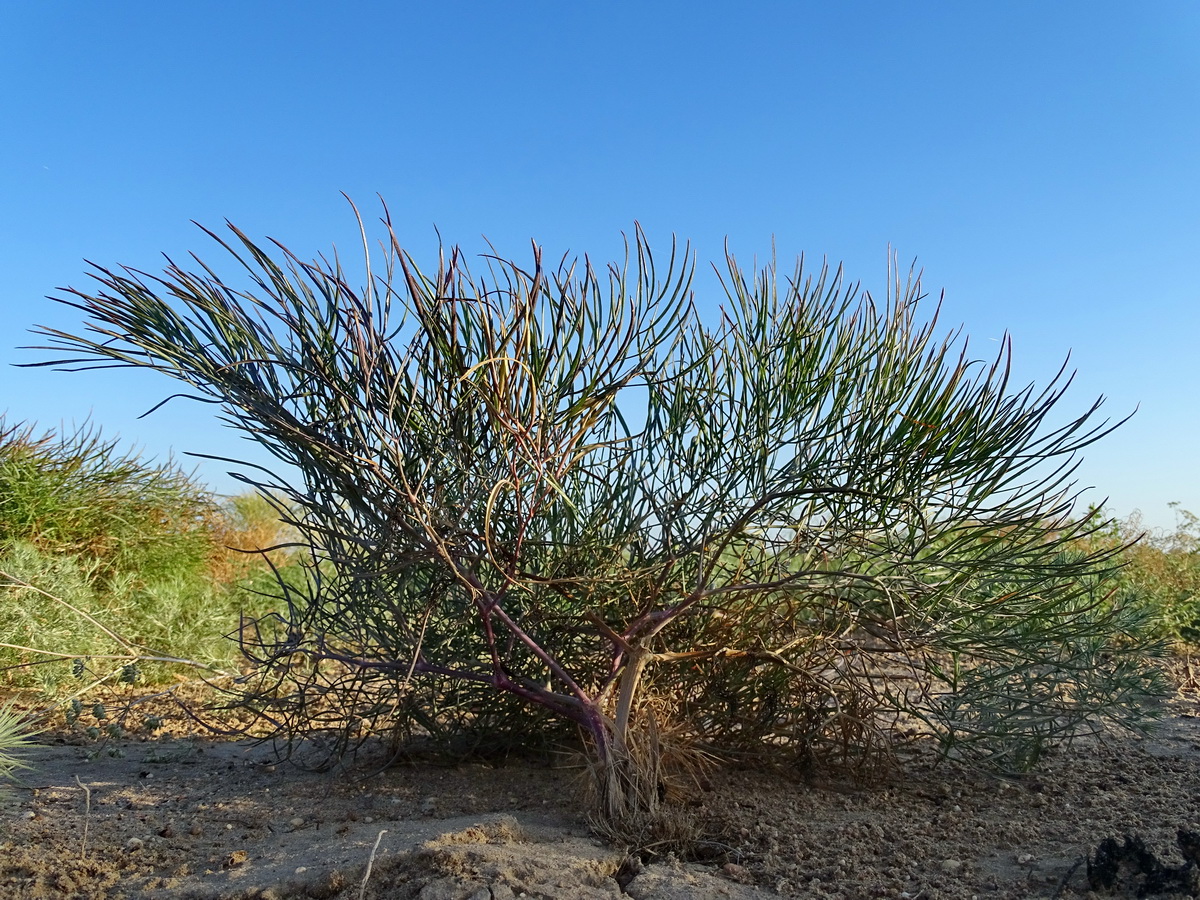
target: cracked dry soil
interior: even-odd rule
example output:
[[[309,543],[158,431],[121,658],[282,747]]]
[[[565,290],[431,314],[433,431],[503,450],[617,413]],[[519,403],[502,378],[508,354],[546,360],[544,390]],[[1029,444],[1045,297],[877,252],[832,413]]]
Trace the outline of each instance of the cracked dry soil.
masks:
[[[1135,834],[1167,864],[1179,864],[1176,829],[1200,830],[1200,694],[1184,691],[1168,704],[1159,728],[1149,737],[1114,736],[1061,749],[1031,774],[998,778],[937,757],[929,747],[912,752],[886,780],[864,787],[744,766],[721,767],[691,807],[711,836],[700,863],[647,855],[640,861],[592,836],[580,811],[578,772],[523,760],[484,764],[396,766],[365,779],[342,774],[311,774],[277,761],[269,745],[177,737],[98,746],[48,742],[25,756],[34,767],[21,784],[0,789],[0,899],[41,900],[48,898],[418,898],[422,900],[503,900],[517,898],[666,900],[763,897],[862,898],[1065,898],[1137,896],[1138,883],[1127,881],[1104,893],[1088,888],[1086,857],[1106,838]]]

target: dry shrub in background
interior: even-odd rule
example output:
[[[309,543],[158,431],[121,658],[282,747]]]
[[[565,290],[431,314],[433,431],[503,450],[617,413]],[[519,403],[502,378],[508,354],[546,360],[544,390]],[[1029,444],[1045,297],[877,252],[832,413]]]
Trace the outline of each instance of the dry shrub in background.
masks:
[[[255,493],[246,493],[229,497],[215,507],[209,521],[216,549],[210,562],[211,575],[217,582],[232,583],[246,579],[253,579],[266,568],[282,569],[294,564],[296,533],[282,523],[277,507],[267,498]]]
[[[355,287],[337,257],[307,262],[280,245],[265,250],[235,228],[219,242],[234,264],[228,278],[202,262],[191,271],[172,264],[160,275],[96,268],[94,290],[68,289],[60,299],[86,317],[78,334],[43,328],[61,368],[128,365],[169,373],[299,476],[247,471],[306,547],[305,580],[278,580],[278,616],[260,621],[247,646],[262,675],[246,698],[288,736],[328,730],[341,750],[371,731],[462,738],[531,734],[553,720],[578,726],[592,753],[599,820],[647,833],[679,779],[666,770],[699,765],[705,753],[835,754],[853,763],[884,752],[899,721],[924,723],[950,751],[1007,769],[1032,765],[1045,748],[1108,720],[1137,727],[1140,702],[1160,689],[1137,610],[1110,600],[1116,549],[1080,549],[1096,522],[1073,517],[1076,453],[1109,430],[1092,406],[1062,417],[1063,371],[1042,388],[1010,384],[1008,340],[993,359],[979,360],[925,308],[919,278],[896,275],[879,301],[827,268],[747,271],[727,257],[722,306],[696,311],[687,250],[656,258],[639,230],[624,261],[599,272],[586,260],[546,269],[536,245],[527,265],[491,255],[476,275],[453,248],[426,272],[402,249],[387,218],[379,249],[363,233],[363,284]]]

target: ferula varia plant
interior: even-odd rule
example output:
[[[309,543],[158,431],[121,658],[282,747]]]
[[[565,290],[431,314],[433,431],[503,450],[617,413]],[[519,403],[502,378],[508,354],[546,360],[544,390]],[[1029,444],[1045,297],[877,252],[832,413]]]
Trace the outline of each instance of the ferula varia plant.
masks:
[[[894,273],[882,302],[844,280],[840,270],[747,271],[727,257],[722,305],[706,318],[692,302],[693,261],[685,248],[656,257],[639,229],[623,262],[598,272],[586,261],[546,268],[536,244],[527,264],[489,256],[473,274],[457,249],[445,250],[430,271],[402,250],[386,215],[379,253],[363,232],[365,283],[353,285],[336,257],[307,262],[281,245],[260,246],[236,228],[217,240],[234,265],[228,279],[203,262],[191,271],[171,263],[161,275],[95,267],[92,290],[66,289],[60,298],[86,317],[77,333],[39,329],[62,358],[40,363],[71,369],[125,365],[162,371],[184,383],[183,392],[218,404],[226,421],[263,446],[297,476],[243,475],[273,500],[312,554],[307,584],[280,582],[278,616],[241,629],[264,677],[251,700],[286,731],[336,727],[347,742],[369,730],[415,734],[568,720],[581,728],[593,753],[602,818],[652,815],[671,787],[670,771],[711,752],[836,752],[853,761],[887,746],[895,723],[925,723],[948,750],[1009,768],[1030,764],[1045,747],[1108,719],[1135,726],[1139,701],[1159,689],[1134,615],[1107,597],[1115,550],[1077,551],[1078,538],[1098,524],[1072,515],[1077,452],[1110,429],[1091,408],[1056,419],[1067,379],[1061,370],[1044,388],[1011,385],[1007,339],[994,359],[980,360],[923,305],[919,278]]]

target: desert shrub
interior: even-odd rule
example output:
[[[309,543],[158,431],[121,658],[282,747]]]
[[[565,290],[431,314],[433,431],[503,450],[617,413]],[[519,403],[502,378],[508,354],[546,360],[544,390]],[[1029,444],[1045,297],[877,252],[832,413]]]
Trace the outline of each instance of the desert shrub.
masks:
[[[224,637],[236,628],[241,609],[264,610],[261,600],[252,603],[248,587],[265,568],[258,554],[235,554],[224,546],[228,540],[248,547],[271,538],[259,502],[234,499],[226,512],[204,487],[172,463],[156,464],[118,450],[118,444],[89,427],[64,436],[49,432],[37,436],[30,425],[0,426],[0,644],[0,663],[10,684],[74,690],[96,678],[121,677],[132,655],[173,656],[222,666],[234,661],[237,646]],[[166,670],[153,664],[140,667],[140,678],[165,678]]]
[[[887,749],[893,725],[916,718],[933,728],[947,749],[1010,768],[1033,763],[1043,748],[1106,719],[1136,727],[1139,701],[1160,689],[1135,609],[1097,601],[1113,574],[1116,549],[1077,547],[1098,524],[1073,516],[1075,454],[1109,430],[1092,406],[1055,422],[1067,380],[1060,371],[1045,388],[1010,386],[1008,341],[993,360],[972,359],[963,340],[923,313],[920,279],[895,277],[881,303],[828,269],[746,272],[728,257],[721,314],[706,325],[692,305],[690,255],[675,250],[661,269],[639,230],[625,262],[600,275],[586,262],[545,269],[536,246],[530,266],[489,256],[484,275],[473,275],[455,248],[428,275],[400,248],[386,219],[382,265],[373,272],[364,229],[366,287],[352,287],[337,259],[305,262],[281,246],[276,259],[235,228],[223,245],[251,286],[171,265],[162,275],[95,269],[98,291],[70,290],[62,299],[87,317],[78,335],[42,328],[63,367],[130,365],[163,371],[222,406],[225,418],[301,474],[295,480],[256,476],[307,547],[306,581],[279,582],[279,612],[251,635],[262,678],[247,697],[287,733],[332,727],[348,743],[367,730],[464,733],[479,721],[500,730],[547,715],[580,727],[594,755],[602,816],[608,821],[652,822],[670,774],[700,765],[706,753],[769,747],[807,757],[830,748],[853,760]]]

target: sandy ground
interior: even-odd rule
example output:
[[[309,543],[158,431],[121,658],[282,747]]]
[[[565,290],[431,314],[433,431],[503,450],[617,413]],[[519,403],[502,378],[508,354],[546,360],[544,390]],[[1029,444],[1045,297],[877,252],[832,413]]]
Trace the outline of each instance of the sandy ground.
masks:
[[[1066,898],[1137,895],[1137,880],[1120,881],[1110,892],[1089,890],[1086,859],[1104,838],[1136,834],[1169,866],[1182,863],[1176,829],[1200,831],[1200,694],[1184,692],[1168,705],[1160,728],[1149,738],[1116,737],[1058,751],[1032,774],[1008,779],[985,775],[923,751],[915,752],[885,781],[864,787],[745,766],[721,767],[689,807],[706,828],[696,862],[645,852],[640,859],[594,838],[580,812],[579,771],[526,760],[497,765],[402,765],[365,778],[361,772],[312,774],[278,762],[269,745],[179,737],[97,744],[48,743],[27,754],[26,784],[0,788],[0,898],[411,898],[449,900],[632,898],[639,900],[787,897],[842,898]],[[1159,896],[1195,896],[1193,889],[1182,887]]]

